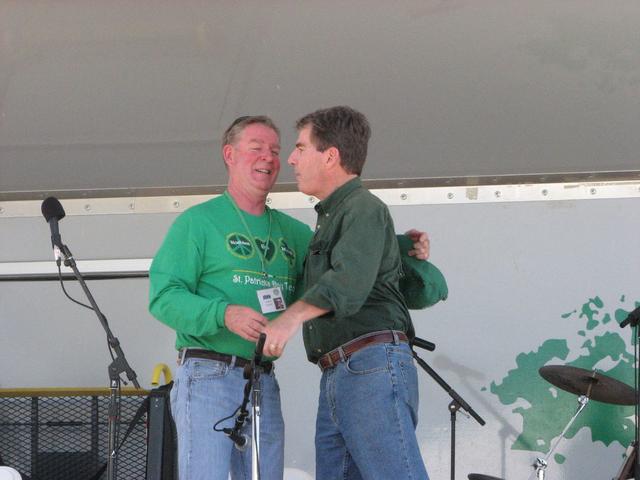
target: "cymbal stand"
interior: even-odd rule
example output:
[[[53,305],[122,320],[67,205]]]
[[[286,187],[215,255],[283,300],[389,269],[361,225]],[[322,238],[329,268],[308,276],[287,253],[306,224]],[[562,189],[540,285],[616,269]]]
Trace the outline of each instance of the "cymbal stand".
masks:
[[[628,325],[632,328],[633,333],[632,336],[635,341],[634,344],[634,365],[635,373],[634,377],[635,397],[635,438],[634,440],[636,450],[640,444],[640,424],[639,426],[640,416],[639,412],[640,406],[640,369],[638,365],[639,361],[638,354],[638,345],[640,341],[640,329],[638,325],[640,322],[640,307],[636,307],[619,325],[622,329]],[[634,478],[640,478],[640,455],[636,454],[634,464]]]
[[[544,480],[549,459],[556,449],[561,441],[563,440],[566,433],[582,411],[586,406],[589,401],[589,397],[585,395],[580,395],[578,399],[579,406],[576,412],[573,416],[551,448],[547,455],[543,458],[538,457],[533,465],[535,468],[534,475],[536,480]],[[531,479],[533,474],[528,478]]]

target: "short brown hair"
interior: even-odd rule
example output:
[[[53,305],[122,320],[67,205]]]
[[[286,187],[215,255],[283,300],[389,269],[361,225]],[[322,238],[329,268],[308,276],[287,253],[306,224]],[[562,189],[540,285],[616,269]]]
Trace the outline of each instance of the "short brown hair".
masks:
[[[299,131],[309,125],[311,126],[311,140],[319,151],[323,152],[332,147],[336,147],[340,153],[341,165],[348,173],[360,175],[366,159],[369,139],[371,135],[370,125],[366,117],[361,113],[347,106],[336,106],[331,108],[321,109],[306,115],[296,122],[296,127]]]
[[[280,131],[273,121],[268,116],[260,115],[258,116],[242,116],[233,121],[229,127],[225,131],[222,138],[222,146],[229,144],[233,144],[236,142],[239,135],[247,126],[254,124],[261,124],[274,130],[280,139]]]

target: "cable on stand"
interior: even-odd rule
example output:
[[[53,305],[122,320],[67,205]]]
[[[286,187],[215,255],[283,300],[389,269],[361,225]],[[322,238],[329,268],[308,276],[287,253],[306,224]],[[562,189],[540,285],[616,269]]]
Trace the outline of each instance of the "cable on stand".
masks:
[[[485,425],[485,422],[452,387],[447,384],[427,363],[417,355],[413,349],[413,356],[422,369],[426,371],[445,391],[452,399],[448,406],[450,414],[451,428],[451,480],[455,480],[455,443],[456,415],[460,407],[467,412],[481,425]],[[411,343],[412,347],[419,347],[426,350],[431,351],[435,350],[435,344],[426,340],[415,337]]]

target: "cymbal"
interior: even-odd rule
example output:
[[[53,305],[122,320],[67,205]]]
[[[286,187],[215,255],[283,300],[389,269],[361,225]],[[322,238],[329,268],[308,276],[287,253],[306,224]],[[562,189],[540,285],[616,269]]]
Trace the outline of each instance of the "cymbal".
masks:
[[[635,392],[633,388],[624,383],[592,370],[588,370],[571,366],[559,365],[542,366],[539,370],[540,375],[546,380],[552,384],[564,390],[577,395],[585,395],[590,399],[606,403],[622,405],[635,405]]]
[[[480,474],[473,473],[468,475],[468,479],[471,480],[503,480],[503,479],[496,477]]]

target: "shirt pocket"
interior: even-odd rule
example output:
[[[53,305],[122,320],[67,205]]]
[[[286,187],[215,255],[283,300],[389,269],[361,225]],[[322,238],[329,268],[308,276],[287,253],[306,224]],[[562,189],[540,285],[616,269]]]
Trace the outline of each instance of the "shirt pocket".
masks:
[[[325,240],[317,240],[310,243],[308,254],[305,260],[305,270],[306,274],[305,279],[307,286],[311,286],[323,273],[331,268],[331,253],[328,244]]]

